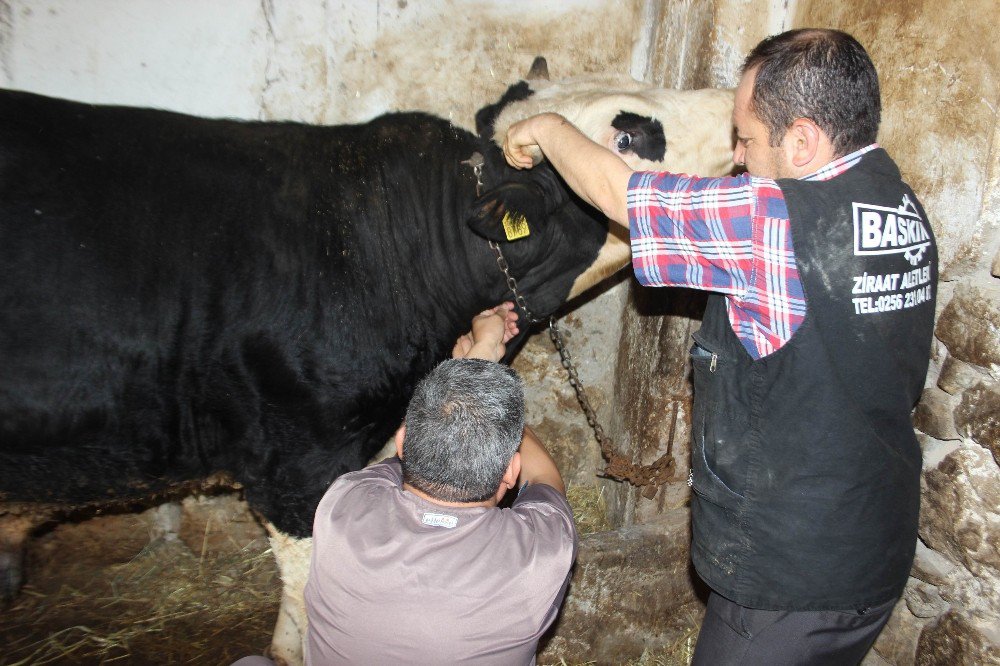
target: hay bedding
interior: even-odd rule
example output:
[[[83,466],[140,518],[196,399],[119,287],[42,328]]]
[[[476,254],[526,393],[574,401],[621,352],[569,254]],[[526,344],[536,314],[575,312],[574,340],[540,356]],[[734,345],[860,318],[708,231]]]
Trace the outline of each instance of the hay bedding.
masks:
[[[150,539],[156,531],[154,512],[97,517],[83,522],[62,524],[31,541],[27,566],[28,581],[14,604],[0,612],[0,665],[13,666],[52,664],[228,664],[245,655],[260,654],[269,643],[280,600],[280,581],[265,534],[236,494],[184,499],[181,529],[176,539]],[[609,529],[603,497],[598,488],[577,486],[567,490],[581,535]],[[682,637],[671,649],[647,654],[634,663],[643,666],[689,664],[693,634]]]
[[[242,656],[259,653],[269,644],[280,596],[280,582],[265,535],[235,494],[185,500],[180,538],[149,541],[154,528],[152,512],[98,517],[76,524],[63,524],[32,541],[27,566],[28,581],[16,601],[0,614],[0,641],[5,648],[0,655],[1,664],[228,664]]]

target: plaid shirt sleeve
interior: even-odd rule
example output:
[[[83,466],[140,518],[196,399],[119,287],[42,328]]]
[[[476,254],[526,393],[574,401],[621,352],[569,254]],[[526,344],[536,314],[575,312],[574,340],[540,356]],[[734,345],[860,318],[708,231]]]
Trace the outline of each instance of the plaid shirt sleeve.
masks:
[[[731,326],[753,359],[773,353],[789,340],[804,318],[805,304],[793,250],[787,208],[781,191],[774,180],[744,175],[735,177],[699,178],[669,173],[635,172],[629,180],[628,202],[633,268],[639,283],[649,286],[679,286],[725,293]]]

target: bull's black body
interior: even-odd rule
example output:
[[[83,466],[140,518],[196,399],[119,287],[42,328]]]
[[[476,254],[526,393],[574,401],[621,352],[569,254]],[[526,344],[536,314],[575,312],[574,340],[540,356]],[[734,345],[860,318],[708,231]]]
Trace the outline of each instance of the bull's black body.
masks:
[[[488,244],[465,223],[477,194],[473,172],[460,162],[477,150],[487,156],[486,181],[530,198],[563,187],[545,166],[525,173],[507,169],[494,145],[437,117],[416,113],[390,114],[361,125],[331,127],[203,119],[155,110],[94,106],[5,90],[0,104],[0,500],[86,505],[155,494],[181,483],[224,470],[243,485],[249,504],[286,534],[308,535],[315,504],[336,476],[362,466],[398,427],[415,382],[444,357],[476,311],[510,297]],[[575,277],[595,259],[607,227],[563,192],[540,214],[560,220],[530,219],[532,236],[505,246],[507,258],[537,313],[551,312],[566,298]],[[477,120],[487,127],[498,107],[490,107]]]

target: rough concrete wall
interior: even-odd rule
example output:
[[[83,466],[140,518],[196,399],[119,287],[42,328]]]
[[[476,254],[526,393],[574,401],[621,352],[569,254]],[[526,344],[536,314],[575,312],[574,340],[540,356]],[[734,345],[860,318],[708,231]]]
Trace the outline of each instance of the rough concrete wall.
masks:
[[[705,87],[703,74],[707,60],[704,56],[713,26],[713,3],[700,0],[685,0],[678,2],[657,0],[647,2],[644,9],[645,34],[649,35],[648,42],[642,45],[649,50],[642,72],[632,71],[637,78],[671,88],[688,88]]]
[[[285,109],[308,110],[312,121],[321,123],[353,121],[390,109],[421,109],[441,115],[470,128],[474,112],[487,100],[495,99],[509,84],[525,74],[535,55],[546,55],[554,78],[597,72],[626,73],[633,37],[627,28],[635,21],[636,2],[616,3],[605,0],[574,0],[570,2],[464,2],[456,0],[359,2],[310,3],[309,13],[302,10],[302,3],[268,2],[269,36],[277,44],[268,66],[270,83],[264,94],[263,106],[268,117],[281,117]],[[350,26],[350,39],[331,39],[346,25]]]

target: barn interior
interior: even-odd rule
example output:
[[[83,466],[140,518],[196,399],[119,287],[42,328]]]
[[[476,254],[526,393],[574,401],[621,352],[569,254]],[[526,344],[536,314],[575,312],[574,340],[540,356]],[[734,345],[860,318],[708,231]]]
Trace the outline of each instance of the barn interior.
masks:
[[[734,87],[743,56],[763,37],[794,27],[832,27],[854,34],[872,55],[882,82],[883,118],[879,139],[924,203],[938,240],[940,256],[936,331],[926,389],[913,417],[924,456],[919,543],[907,590],[864,664],[1000,664],[1000,388],[1000,42],[993,36],[995,0],[838,0],[232,0],[224,3],[162,0],[0,0],[0,85],[85,102],[164,108],[194,115],[329,124],[361,121],[391,110],[423,109],[471,129],[474,112],[525,74],[536,55],[546,56],[553,78],[612,72],[669,88]],[[536,331],[513,362],[528,386],[529,422],[549,445],[571,487],[577,513],[587,523],[566,604],[538,657],[539,663],[688,664],[706,593],[689,566],[689,497],[690,334],[698,328],[704,297],[691,291],[642,289],[626,270],[570,305],[558,322],[600,422],[620,453],[645,464],[668,452],[675,462],[673,478],[648,499],[641,488],[600,477],[601,452],[546,331]],[[0,612],[1,663],[142,663],[167,656],[167,662],[222,663],[266,647],[277,607],[278,582],[259,529],[234,495],[186,500],[183,506],[49,527],[33,541],[29,584],[14,605]],[[187,520],[180,536],[155,546],[158,518],[180,510]],[[178,582],[204,582],[204,592],[182,592]],[[190,605],[170,605],[185,593]]]

